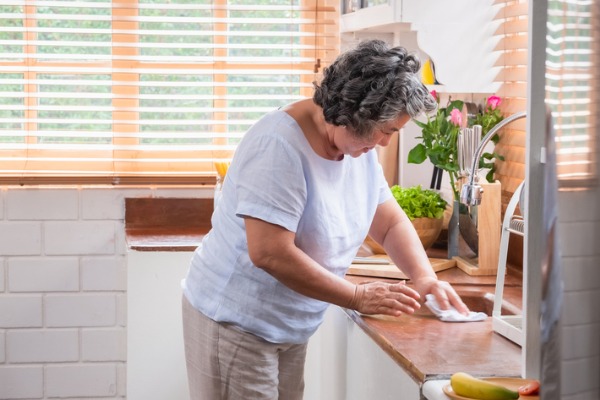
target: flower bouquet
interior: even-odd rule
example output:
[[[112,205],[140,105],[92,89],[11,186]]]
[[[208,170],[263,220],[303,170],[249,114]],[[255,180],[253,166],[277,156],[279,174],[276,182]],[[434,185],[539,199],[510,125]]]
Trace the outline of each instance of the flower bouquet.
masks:
[[[460,193],[457,184],[462,176],[459,165],[458,152],[458,139],[462,126],[467,126],[482,125],[482,138],[503,118],[498,106],[502,100],[497,96],[490,96],[483,111],[478,113],[468,121],[463,121],[463,115],[462,110],[465,103],[461,100],[454,100],[450,99],[446,107],[439,107],[439,97],[436,92],[431,92],[438,103],[438,109],[436,114],[428,117],[426,122],[413,120],[422,130],[421,142],[411,149],[408,155],[408,163],[420,164],[428,158],[437,169],[448,172],[454,200],[459,200]],[[498,159],[503,160],[503,156],[495,153],[484,153],[479,162],[479,168],[490,168],[486,178],[489,182],[493,182],[493,176],[495,169],[494,161]],[[498,140],[497,135],[492,139],[496,144]]]
[[[431,94],[438,101],[438,109],[436,114],[428,117],[426,122],[414,121],[422,130],[421,142],[411,149],[408,155],[408,163],[420,164],[428,158],[434,166],[434,180],[437,172],[440,179],[442,170],[448,172],[451,188],[453,193],[452,216],[448,224],[448,247],[449,258],[458,254],[458,235],[462,238],[474,252],[478,253],[478,233],[469,209],[464,205],[460,204],[460,180],[469,172],[464,167],[464,155],[459,153],[459,136],[464,139],[463,128],[481,125],[481,136],[477,142],[487,134],[503,117],[498,107],[501,101],[500,97],[494,96],[488,98],[484,109],[473,116],[467,121],[463,121],[463,112],[464,102],[460,100],[449,100],[446,107],[439,107],[439,98],[434,90]],[[502,156],[494,152],[483,154],[478,162],[478,168],[489,168],[486,178],[489,182],[493,182],[496,159],[503,160]],[[465,129],[465,134],[472,134]],[[492,140],[497,143],[497,137]]]

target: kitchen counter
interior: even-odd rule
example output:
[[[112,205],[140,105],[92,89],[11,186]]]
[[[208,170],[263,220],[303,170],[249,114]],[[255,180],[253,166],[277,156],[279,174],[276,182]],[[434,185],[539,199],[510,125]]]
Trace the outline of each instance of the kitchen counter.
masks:
[[[443,379],[458,371],[466,372],[476,376],[494,376],[519,377],[521,372],[521,347],[492,331],[492,317],[480,322],[458,323],[441,322],[424,306],[414,314],[398,317],[376,316],[366,316],[351,310],[345,310],[349,317],[364,331],[391,357],[418,382],[424,382],[431,379]],[[491,314],[491,301],[485,310],[480,308],[485,306],[484,293],[494,293],[493,277],[471,277],[455,267],[438,273],[439,278],[450,282],[461,295],[469,307],[475,311],[486,311]],[[521,309],[521,279],[508,275],[504,295],[505,301]],[[346,276],[351,282],[358,283],[374,279],[361,276]]]
[[[382,316],[366,316],[350,310],[344,310],[349,318],[360,328],[418,383],[436,379],[447,379],[455,371],[463,371],[478,376],[495,376],[518,377],[521,372],[521,348],[492,330],[491,317],[482,322],[456,323],[441,322],[424,307],[413,315],[405,315],[397,318]],[[212,199],[126,199],[126,222],[125,226],[127,242],[130,249],[140,251],[193,251],[210,228],[210,216],[212,212]],[[486,306],[491,316],[491,304],[484,301],[484,293],[494,293],[495,276],[470,276],[455,267],[437,273],[440,278],[451,283],[473,311],[483,311],[476,308]],[[518,310],[522,307],[522,279],[518,272],[510,270],[505,283],[504,299]],[[356,283],[382,278],[348,275],[347,279]],[[439,251],[431,250],[433,257],[439,257]]]
[[[137,251],[194,251],[211,228],[210,220],[213,210],[214,199],[178,198],[126,198],[125,203],[125,227],[126,241],[129,249]]]

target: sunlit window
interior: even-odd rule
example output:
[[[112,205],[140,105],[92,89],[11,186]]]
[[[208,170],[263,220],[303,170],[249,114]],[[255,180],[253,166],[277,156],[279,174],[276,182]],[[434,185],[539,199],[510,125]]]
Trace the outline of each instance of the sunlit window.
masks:
[[[600,15],[597,2],[589,0],[549,0],[548,7],[546,73],[546,101],[552,111],[557,137],[557,150],[558,172],[563,181],[572,185],[579,185],[597,174],[597,155],[595,151],[597,137],[600,132],[597,115],[600,109],[596,91],[600,76],[600,66],[598,62],[600,37],[598,37]]]
[[[229,158],[245,131],[259,116],[282,105],[312,95],[312,83],[326,64],[338,54],[337,0],[136,0],[40,1],[4,0],[0,7],[0,178],[5,182],[47,181],[118,182],[202,182],[214,175],[214,160]]]

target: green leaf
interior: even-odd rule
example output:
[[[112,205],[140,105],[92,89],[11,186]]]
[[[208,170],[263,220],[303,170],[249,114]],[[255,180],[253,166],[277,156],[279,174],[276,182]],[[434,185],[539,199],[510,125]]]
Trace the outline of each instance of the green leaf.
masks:
[[[408,163],[416,164],[420,164],[424,162],[427,157],[426,148],[422,143],[418,143],[414,148],[409,151],[408,158]]]
[[[428,189],[423,189],[420,185],[407,188],[403,188],[397,185],[391,187],[392,194],[400,206],[411,220],[422,217],[435,218],[443,218],[443,213],[448,203],[435,191]]]
[[[456,164],[450,163],[446,163],[443,167],[444,170],[454,172],[458,172],[459,170],[458,166]]]
[[[425,129],[427,126],[427,124],[422,122],[415,119],[413,119],[413,122],[418,126],[423,129]]]
[[[449,114],[450,116],[450,112],[454,109],[462,110],[463,106],[464,106],[464,102],[460,100],[453,100],[455,101],[451,101],[448,106],[446,111],[448,116]]]

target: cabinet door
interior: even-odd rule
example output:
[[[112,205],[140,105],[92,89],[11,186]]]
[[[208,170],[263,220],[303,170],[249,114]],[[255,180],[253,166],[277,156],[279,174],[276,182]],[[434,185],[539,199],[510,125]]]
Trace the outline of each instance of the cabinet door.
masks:
[[[367,399],[390,400],[418,400],[420,396],[420,389],[418,384],[356,324],[349,324],[348,330],[347,381],[347,400],[363,400]]]
[[[309,342],[305,367],[305,391],[304,400],[346,400],[346,363],[347,335],[348,325],[353,323],[339,307],[330,306],[326,314],[324,322]]]
[[[349,318],[345,311],[338,307],[330,306],[323,324],[311,339],[309,343],[305,372],[306,385],[304,399],[309,400],[367,400],[371,399],[384,400],[389,399],[418,400],[420,396],[419,386],[404,370]]]

